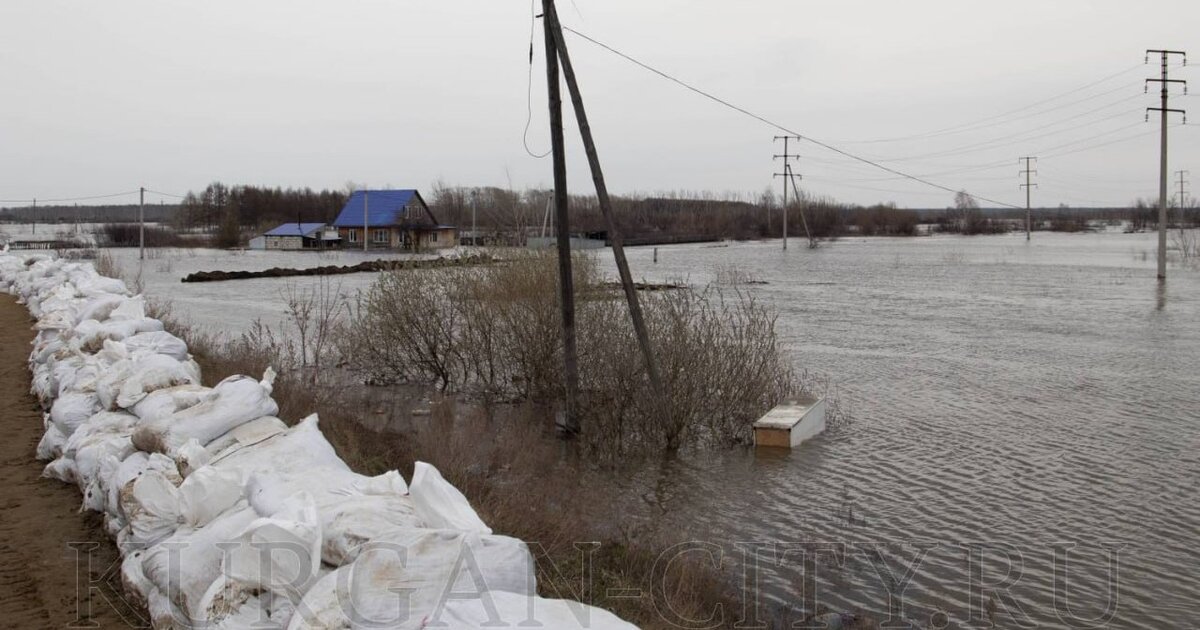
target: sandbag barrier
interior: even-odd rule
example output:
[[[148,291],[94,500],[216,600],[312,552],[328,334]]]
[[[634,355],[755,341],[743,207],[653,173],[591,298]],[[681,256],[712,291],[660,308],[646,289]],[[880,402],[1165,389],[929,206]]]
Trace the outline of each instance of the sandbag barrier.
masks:
[[[411,270],[490,264],[495,261],[489,254],[476,254],[452,257],[442,257],[431,259],[383,260],[366,261],[353,265],[338,266],[334,265],[300,269],[276,267],[261,271],[213,271],[192,273],[182,278],[182,283],[195,283],[264,278],[274,278],[304,276],[323,276],[398,270],[406,269]]]
[[[524,542],[492,533],[462,494],[428,464],[417,463],[411,485],[396,470],[373,478],[353,472],[322,434],[315,414],[290,427],[276,416],[279,406],[271,396],[275,374],[269,369],[262,377],[232,376],[211,389],[201,385],[200,371],[183,341],[164,330],[162,322],[146,316],[143,297],[131,295],[124,282],[98,275],[92,265],[40,254],[19,256],[0,252],[0,289],[18,297],[37,321],[30,360],[33,393],[44,407],[44,432],[36,456],[47,463],[44,476],[77,486],[83,494],[82,509],[99,512],[122,557],[121,579],[130,602],[147,610],[152,628],[274,628],[292,630],[346,628],[579,628],[625,630],[635,627],[607,612],[575,602],[538,598],[533,560]]]

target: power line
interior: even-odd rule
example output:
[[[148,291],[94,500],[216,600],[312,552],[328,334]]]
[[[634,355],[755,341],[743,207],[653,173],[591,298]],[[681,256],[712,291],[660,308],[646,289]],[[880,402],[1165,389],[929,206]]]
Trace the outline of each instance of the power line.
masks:
[[[870,140],[847,142],[851,144],[874,144],[905,141],[966,132],[998,125],[1005,124],[1051,112],[1078,103],[1108,95],[1125,88],[1117,88],[1111,91],[1091,96],[1084,99],[1046,110],[1009,120],[1005,120],[989,125],[982,124],[1013,115],[1088,89],[1129,73],[1141,67],[1139,64],[1080,87],[1063,93],[1008,112],[938,130],[907,136]]]
[[[800,136],[806,141],[833,152],[904,178],[951,193],[960,192],[952,188],[884,165],[870,159],[859,156],[791,129],[694,86],[638,60],[612,47],[569,27],[563,26],[563,29],[640,67],[708,99],[779,130],[791,135]],[[1019,206],[975,195],[979,199],[997,205],[1017,209]]]
[[[138,190],[102,195],[66,198],[55,198],[51,199],[39,198],[42,203],[57,203],[82,201],[111,198],[123,196],[130,196],[138,193]],[[27,199],[0,199],[0,203],[31,203],[35,201],[32,197]]]
[[[881,162],[895,162],[914,161],[931,158],[951,157],[984,151],[1028,142],[1066,133],[1099,124],[1109,120],[1141,111],[1140,107],[1120,112],[1099,119],[1041,134],[1026,137],[1039,131],[1077,120],[1132,100],[1141,98],[1142,94],[1135,94],[1081,114],[1073,115],[1041,126],[1010,134],[937,152],[903,158],[880,159]]]
[[[1044,156],[1043,159],[1060,157],[1094,149],[1108,146],[1132,140],[1159,133],[1158,129],[1147,132],[1142,132],[1114,140],[1094,145],[1087,146],[1055,154]],[[1169,126],[1172,128],[1183,126],[1181,122]]]
[[[172,193],[168,193],[149,189],[145,189],[145,192],[163,196],[176,198],[181,199],[185,199],[187,195],[180,195]]]

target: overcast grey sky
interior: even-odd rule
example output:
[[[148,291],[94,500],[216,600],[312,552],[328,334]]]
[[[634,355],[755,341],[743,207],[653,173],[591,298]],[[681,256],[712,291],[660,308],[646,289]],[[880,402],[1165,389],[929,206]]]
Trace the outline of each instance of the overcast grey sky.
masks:
[[[240,0],[76,0],[4,0],[0,7],[0,199],[73,197],[146,187],[174,193],[199,188],[211,181],[284,186],[340,187],[347,181],[425,189],[436,179],[464,185],[546,186],[551,163],[528,156],[521,141],[526,119],[530,2],[526,0]],[[1143,79],[1158,73],[1157,59],[1141,67],[1145,48],[1191,49],[1200,65],[1200,2],[1106,0],[1000,1],[948,0],[826,2],[770,0],[559,0],[563,22],[637,58],[808,136],[952,187],[1020,205],[1017,157],[1042,155],[1035,205],[1118,205],[1138,196],[1157,196],[1157,126],[1142,114],[1158,98],[1143,94]],[[692,190],[754,194],[773,184],[772,138],[778,131],[696,95],[568,34],[611,188],[616,192]],[[907,181],[806,143],[799,169],[810,192],[853,202],[893,201],[908,207],[945,207],[952,194]],[[1172,170],[1191,168],[1200,183],[1200,108],[1193,108],[1196,125],[1173,128]],[[532,149],[548,148],[541,31],[534,65]],[[568,134],[573,191],[592,192],[576,134]],[[993,118],[1105,79],[1094,86],[1008,116]],[[929,136],[928,132],[985,120],[965,131]],[[1174,78],[1200,79],[1192,68],[1174,68]],[[1189,107],[1194,99],[1179,97],[1172,106]]]

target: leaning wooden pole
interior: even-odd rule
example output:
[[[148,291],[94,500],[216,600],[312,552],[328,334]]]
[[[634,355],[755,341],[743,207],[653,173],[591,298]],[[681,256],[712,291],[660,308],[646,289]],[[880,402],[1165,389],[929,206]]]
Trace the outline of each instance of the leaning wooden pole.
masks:
[[[627,301],[635,332],[653,388],[660,395],[664,393],[663,382],[654,356],[640,303],[623,248],[623,241],[614,220],[611,202],[582,97],[553,0],[544,0],[546,27],[553,32],[554,44],[561,59],[563,71],[569,90],[594,182],[600,207],[605,221],[622,285]]]
[[[566,406],[559,430],[562,436],[569,439],[578,435],[580,431],[580,422],[578,414],[578,365],[575,323],[574,293],[570,241],[569,202],[567,183],[559,61],[556,40],[561,39],[561,33],[556,37],[556,22],[547,18],[544,23],[553,165],[561,316],[563,342],[564,380]],[[543,0],[544,15],[550,16],[554,9],[553,0]]]

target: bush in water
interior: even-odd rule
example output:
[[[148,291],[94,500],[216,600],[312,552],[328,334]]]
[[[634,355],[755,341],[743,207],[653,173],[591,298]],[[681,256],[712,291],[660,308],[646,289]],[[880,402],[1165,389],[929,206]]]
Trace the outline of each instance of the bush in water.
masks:
[[[749,442],[752,423],[778,402],[801,393],[800,382],[778,343],[774,315],[739,287],[651,292],[640,295],[655,352],[665,379],[665,392],[651,391],[623,298],[605,287],[593,259],[581,255],[575,260],[576,312],[585,444],[604,454]],[[561,332],[558,308],[556,264],[552,253],[531,253],[488,267],[385,273],[360,299],[342,337],[342,355],[369,383],[430,382],[442,389],[473,393],[496,399],[550,402],[561,400]]]

